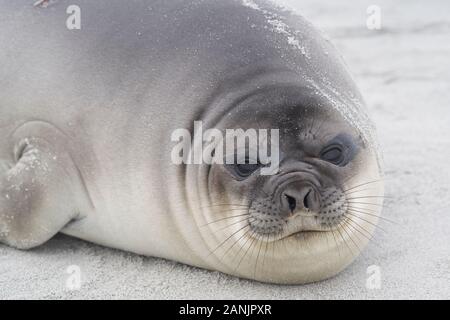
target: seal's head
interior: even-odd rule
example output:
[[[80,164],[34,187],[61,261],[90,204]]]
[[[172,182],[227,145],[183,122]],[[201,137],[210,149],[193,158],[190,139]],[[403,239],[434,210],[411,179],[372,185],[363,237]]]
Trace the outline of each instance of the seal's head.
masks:
[[[300,17],[281,11],[261,2],[243,1],[255,14],[251,19],[257,27],[248,30],[243,27],[235,31],[243,38],[251,38],[253,55],[237,49],[243,43],[242,39],[226,54],[227,72],[216,73],[218,84],[208,101],[208,108],[197,116],[204,122],[204,129],[218,129],[222,135],[209,131],[215,137],[202,137],[210,144],[206,150],[211,151],[217,159],[230,158],[236,162],[221,161],[199,165],[188,165],[183,173],[187,200],[203,243],[208,248],[207,252],[199,252],[206,266],[242,277],[277,283],[302,283],[320,280],[334,275],[347,266],[359,253],[370,239],[378,220],[383,198],[383,188],[377,148],[371,123],[365,114],[362,100],[354,83],[333,47]],[[233,141],[245,141],[257,137],[257,147],[246,143],[230,147],[227,132],[235,128]],[[245,62],[241,65],[234,63],[236,57]],[[265,142],[265,151],[259,152]]]
[[[211,164],[201,175],[204,196],[199,220],[200,230],[209,248],[208,258],[220,265],[221,270],[248,278],[280,283],[300,283],[318,280],[336,274],[354,259],[369,240],[376,224],[382,200],[382,190],[376,153],[364,140],[356,129],[324,101],[319,101],[304,88],[266,88],[251,95],[234,108],[217,126],[233,130],[236,143],[231,149],[228,145],[231,141],[224,130],[224,143],[215,143],[223,150],[224,162]],[[257,152],[252,152],[251,140],[258,137]],[[227,163],[227,150],[234,150],[233,162]],[[268,151],[266,161],[260,159]],[[238,141],[245,141],[244,145],[239,145]],[[278,128],[278,140],[275,133]]]

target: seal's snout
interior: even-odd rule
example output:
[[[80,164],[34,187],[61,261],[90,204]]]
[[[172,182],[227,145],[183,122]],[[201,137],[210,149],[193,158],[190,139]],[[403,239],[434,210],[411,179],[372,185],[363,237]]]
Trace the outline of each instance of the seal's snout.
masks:
[[[315,189],[311,184],[300,181],[289,183],[281,193],[280,198],[280,215],[283,217],[287,217],[296,213],[300,211],[309,211],[318,212],[320,208],[320,201],[318,193]]]

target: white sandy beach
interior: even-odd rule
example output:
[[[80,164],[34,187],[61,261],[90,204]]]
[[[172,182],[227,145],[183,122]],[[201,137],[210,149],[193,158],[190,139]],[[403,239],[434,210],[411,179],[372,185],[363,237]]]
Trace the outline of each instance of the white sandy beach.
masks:
[[[446,0],[419,1],[359,0],[284,0],[279,1],[292,7],[327,34],[341,52],[365,98],[371,115],[377,126],[379,139],[384,154],[387,200],[383,215],[394,222],[381,221],[380,226],[372,241],[360,257],[346,270],[334,278],[318,283],[300,286],[287,286],[271,285],[239,279],[216,272],[207,271],[156,258],[151,258],[102,247],[64,236],[58,236],[39,248],[29,251],[19,251],[0,245],[0,299],[46,299],[50,298],[65,299],[115,299],[119,298],[172,299],[309,299],[342,298],[347,299],[450,298],[450,55],[450,2]],[[382,30],[368,30],[366,26],[366,9],[371,3],[381,7]],[[82,289],[71,291],[66,287],[67,269],[71,265],[78,265],[82,273]],[[381,287],[377,289],[366,288],[367,268],[372,265],[379,266],[381,273]]]

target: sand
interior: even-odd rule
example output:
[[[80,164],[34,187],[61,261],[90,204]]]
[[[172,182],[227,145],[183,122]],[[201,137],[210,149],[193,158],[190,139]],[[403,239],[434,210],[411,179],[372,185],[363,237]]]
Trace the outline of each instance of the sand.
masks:
[[[450,298],[450,214],[449,210],[450,152],[449,126],[450,122],[450,17],[450,2],[445,0],[425,1],[400,1],[376,0],[381,9],[382,30],[366,29],[366,9],[373,1],[359,0],[284,0],[326,33],[340,50],[366,99],[372,116],[378,128],[379,141],[383,149],[386,175],[387,200],[383,215],[394,223],[383,221],[372,242],[358,259],[346,270],[334,278],[318,283],[300,286],[286,286],[270,285],[244,280],[159,259],[145,257],[106,248],[63,236],[58,236],[39,248],[26,252],[0,246],[0,299],[22,298],[97,299],[135,298],[154,299],[178,298],[283,299],[342,298],[347,299]],[[70,290],[66,283],[69,276],[66,269],[73,264],[79,266],[81,271],[81,289]],[[376,264],[381,275],[379,288],[367,287],[368,267]]]

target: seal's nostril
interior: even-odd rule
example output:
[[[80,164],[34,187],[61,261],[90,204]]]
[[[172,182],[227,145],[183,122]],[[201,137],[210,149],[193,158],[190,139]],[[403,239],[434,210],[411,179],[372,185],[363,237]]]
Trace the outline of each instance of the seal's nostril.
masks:
[[[309,197],[311,193],[311,189],[305,196],[303,200],[303,205],[305,209],[309,209],[311,205]]]
[[[280,196],[280,214],[284,217],[288,217],[292,215],[297,211],[302,211],[310,213],[316,213],[320,210],[320,205],[318,195],[313,186],[302,181],[296,183],[292,183],[285,188]]]
[[[293,213],[296,207],[296,202],[295,198],[292,197],[288,195],[285,195],[286,198],[288,202],[289,208],[291,212],[292,213]]]

